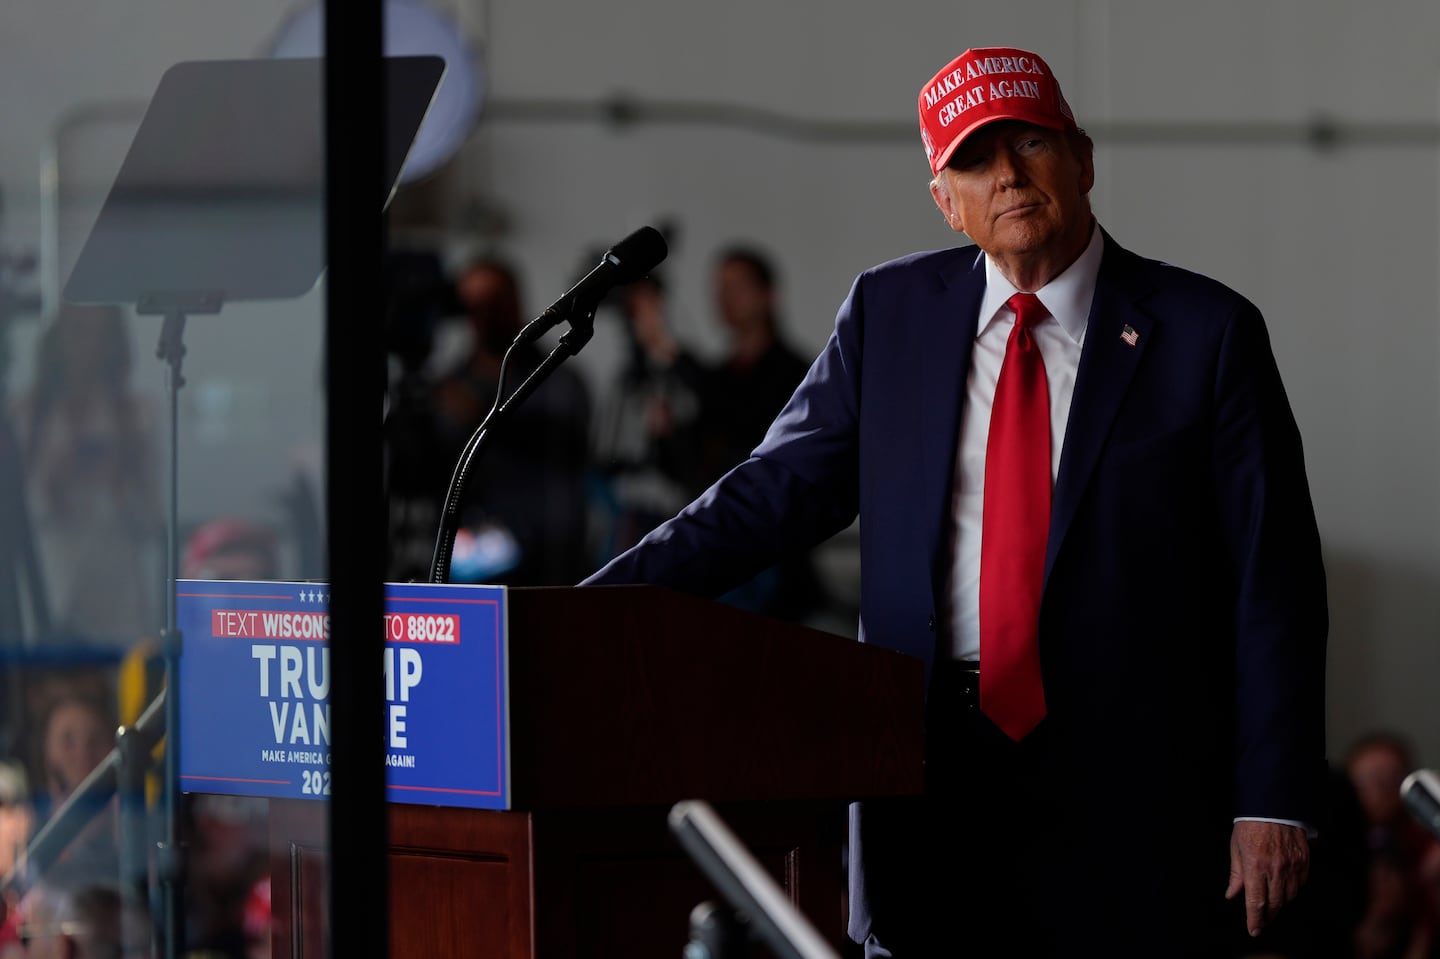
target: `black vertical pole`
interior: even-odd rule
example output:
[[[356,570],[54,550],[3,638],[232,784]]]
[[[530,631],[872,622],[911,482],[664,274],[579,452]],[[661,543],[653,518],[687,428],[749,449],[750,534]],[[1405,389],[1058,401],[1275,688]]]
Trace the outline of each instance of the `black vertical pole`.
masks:
[[[158,846],[158,872],[162,893],[165,952],[166,959],[174,959],[185,954],[184,853],[181,846],[179,764],[181,747],[179,663],[183,640],[177,624],[177,582],[179,571],[178,515],[179,469],[178,394],[184,383],[182,365],[184,354],[183,335],[186,319],[183,313],[177,309],[166,312],[156,356],[167,363],[169,407],[169,470],[166,568],[166,625],[161,637],[161,649],[166,675],[165,715],[166,741],[164,755],[163,837]],[[126,876],[127,889],[133,877]]]
[[[326,494],[331,618],[331,766],[329,931],[332,957],[384,954],[388,946],[383,704],[383,639],[384,513],[381,434],[385,381],[382,317],[385,228],[383,213],[385,91],[382,0],[325,0],[326,235],[328,267],[325,343],[327,428]]]

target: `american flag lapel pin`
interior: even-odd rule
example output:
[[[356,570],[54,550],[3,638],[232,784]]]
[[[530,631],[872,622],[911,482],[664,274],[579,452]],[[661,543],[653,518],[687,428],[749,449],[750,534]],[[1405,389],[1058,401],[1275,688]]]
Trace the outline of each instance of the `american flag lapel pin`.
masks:
[[[1137,345],[1138,339],[1138,332],[1131,326],[1126,324],[1123,328],[1120,338],[1129,346],[1133,347]]]

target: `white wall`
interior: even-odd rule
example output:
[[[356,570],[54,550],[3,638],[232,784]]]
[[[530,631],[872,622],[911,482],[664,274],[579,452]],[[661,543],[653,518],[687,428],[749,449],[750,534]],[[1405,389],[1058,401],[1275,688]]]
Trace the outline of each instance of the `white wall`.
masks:
[[[618,5],[532,0],[462,0],[448,5],[485,53],[489,94],[497,105],[447,170],[399,198],[396,214],[422,221],[455,259],[494,241],[523,266],[533,309],[568,286],[587,251],[662,217],[682,227],[668,264],[680,331],[707,350],[719,345],[706,309],[708,257],[721,242],[750,238],[773,250],[783,268],[785,313],[798,342],[817,350],[854,273],[883,258],[954,242],[930,204],[919,138],[907,133],[865,142],[809,142],[724,126],[667,122],[620,127],[589,120],[539,121],[524,108],[538,99],[595,100],[623,91],[641,100],[726,102],[809,120],[913,124],[915,94],[932,72],[966,46],[1012,44],[1040,50],[1059,74],[1078,117],[1098,135],[1097,215],[1124,245],[1222,278],[1264,308],[1303,434],[1331,578],[1331,750],[1375,725],[1410,731],[1430,762],[1440,762],[1440,716],[1433,705],[1440,676],[1440,328],[1440,163],[1440,9],[1430,0],[1381,0],[1361,6],[1338,0],[1220,0],[1205,4],[1144,0],[956,4],[922,0],[781,4],[760,0],[707,4],[630,0]],[[37,157],[57,117],[94,97],[146,98],[164,67],[179,59],[257,55],[289,6],[275,0],[82,4],[75,0],[11,0],[0,13],[0,89],[6,90],[0,176],[8,200],[0,247],[38,243]],[[300,445],[317,429],[318,302],[191,323],[193,394],[238,397],[253,428],[214,446],[187,466],[190,508],[257,501],[279,475],[263,451]],[[1361,139],[1321,151],[1292,136],[1259,143],[1224,133],[1282,133],[1322,114]],[[620,345],[617,330],[603,327],[579,362],[597,389],[612,375]],[[476,208],[502,211],[509,226],[499,236],[474,230]],[[1379,123],[1415,127],[1415,137],[1385,140]],[[154,333],[136,329],[146,358]]]

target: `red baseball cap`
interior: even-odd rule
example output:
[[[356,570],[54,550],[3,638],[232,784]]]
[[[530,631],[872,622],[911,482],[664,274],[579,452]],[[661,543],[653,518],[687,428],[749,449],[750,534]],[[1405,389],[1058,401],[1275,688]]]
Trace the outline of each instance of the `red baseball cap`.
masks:
[[[997,120],[1019,120],[1052,129],[1078,129],[1074,117],[1049,66],[1035,53],[1007,47],[970,48],[940,70],[922,89],[918,98],[920,133],[933,174],[945,166],[962,141],[981,126]]]

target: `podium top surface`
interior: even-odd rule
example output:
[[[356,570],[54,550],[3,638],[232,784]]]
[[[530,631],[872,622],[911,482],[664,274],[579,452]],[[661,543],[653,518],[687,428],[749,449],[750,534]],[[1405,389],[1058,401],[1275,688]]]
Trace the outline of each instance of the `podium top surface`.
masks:
[[[923,787],[924,666],[913,657],[658,587],[634,585],[509,589],[515,808],[654,804],[699,797],[713,801],[854,799],[919,793]]]

